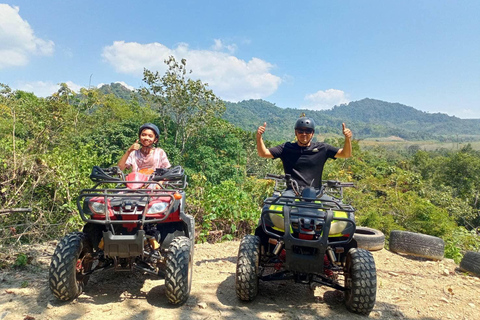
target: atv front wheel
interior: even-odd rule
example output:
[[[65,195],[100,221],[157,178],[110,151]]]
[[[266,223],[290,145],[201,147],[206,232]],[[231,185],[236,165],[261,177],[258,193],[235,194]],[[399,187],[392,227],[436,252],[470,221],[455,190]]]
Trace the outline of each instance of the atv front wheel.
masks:
[[[352,312],[365,315],[369,315],[375,305],[376,295],[376,284],[377,282],[375,262],[371,253],[365,249],[352,248],[349,251],[346,258],[345,275],[345,286],[347,290],[345,292],[345,304],[348,310]]]
[[[236,293],[239,299],[246,301],[250,301],[254,299],[258,292],[258,286],[259,280],[258,276],[260,255],[260,239],[258,236],[246,235],[242,240],[240,244],[238,255],[236,273]]]
[[[85,233],[79,232],[75,232],[67,235],[59,242],[52,257],[49,272],[49,287],[55,297],[61,300],[66,301],[73,299],[80,295],[89,278],[86,274],[91,271],[93,261],[91,255],[93,251],[91,243],[89,242]]]
[[[190,293],[192,281],[193,259],[193,244],[190,239],[184,236],[180,236],[173,239],[169,247],[166,259],[165,281],[166,293],[169,303],[175,305],[179,305],[186,302]]]

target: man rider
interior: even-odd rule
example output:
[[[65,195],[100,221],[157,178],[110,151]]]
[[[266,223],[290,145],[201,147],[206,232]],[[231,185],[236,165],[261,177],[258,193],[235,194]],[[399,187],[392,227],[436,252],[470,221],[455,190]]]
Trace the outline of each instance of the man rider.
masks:
[[[339,149],[323,142],[312,142],[315,130],[315,124],[313,119],[303,116],[296,121],[294,129],[295,129],[296,142],[287,142],[272,148],[267,149],[263,141],[262,136],[266,128],[266,122],[258,128],[256,138],[258,155],[264,158],[281,159],[283,164],[285,174],[290,174],[292,179],[298,182],[299,187],[312,186],[319,190],[322,184],[322,176],[324,164],[328,159],[349,158],[352,154],[352,147],[351,145],[352,133],[350,129],[346,128],[345,123],[342,124],[345,140],[343,148]],[[291,190],[291,185],[286,188]]]

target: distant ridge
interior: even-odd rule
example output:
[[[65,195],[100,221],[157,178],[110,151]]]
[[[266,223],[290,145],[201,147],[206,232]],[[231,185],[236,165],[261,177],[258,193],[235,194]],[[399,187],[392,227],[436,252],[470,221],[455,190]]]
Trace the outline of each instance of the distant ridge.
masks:
[[[409,140],[441,140],[462,139],[462,141],[480,140],[480,119],[462,119],[440,113],[427,113],[399,103],[391,103],[367,98],[335,107],[330,110],[318,110],[283,109],[263,100],[249,100],[236,103],[226,103],[227,108],[223,117],[235,125],[250,131],[255,130],[262,122],[267,122],[267,133],[271,133],[268,139],[281,140],[293,138],[293,124],[302,112],[313,118],[319,128],[318,133],[323,134],[341,134],[341,125],[344,121],[354,133],[357,139],[394,136]]]
[[[259,125],[267,121],[266,139],[278,141],[293,139],[293,125],[302,112],[315,120],[320,135],[336,135],[341,136],[341,126],[344,121],[353,132],[356,139],[397,137],[407,140],[473,141],[480,141],[480,119],[462,119],[440,113],[427,113],[406,105],[367,98],[334,107],[330,110],[310,110],[287,108],[281,108],[270,102],[260,99],[245,100],[237,103],[225,102],[226,110],[222,117],[236,126],[248,131],[256,131]],[[105,94],[113,94],[118,97],[127,100],[136,99],[143,104],[143,100],[137,93],[130,90],[119,83],[105,84],[99,90]]]

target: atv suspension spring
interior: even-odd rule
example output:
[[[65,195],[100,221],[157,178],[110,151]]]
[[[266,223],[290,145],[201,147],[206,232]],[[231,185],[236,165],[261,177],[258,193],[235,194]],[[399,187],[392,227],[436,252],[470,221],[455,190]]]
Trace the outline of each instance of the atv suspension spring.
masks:
[[[327,252],[328,257],[332,263],[333,264],[337,263],[336,262],[336,258],[334,253],[332,249],[333,248],[329,248],[328,247]]]
[[[273,250],[273,254],[276,255],[278,255],[281,251],[283,247],[283,241],[278,241],[275,246]]]

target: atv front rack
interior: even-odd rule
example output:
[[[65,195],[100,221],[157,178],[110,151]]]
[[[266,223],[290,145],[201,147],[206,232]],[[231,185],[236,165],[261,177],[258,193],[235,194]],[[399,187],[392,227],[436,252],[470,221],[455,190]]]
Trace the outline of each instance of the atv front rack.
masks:
[[[265,234],[275,239],[280,239],[283,243],[285,249],[288,253],[285,263],[288,270],[300,272],[315,273],[323,273],[324,255],[328,247],[333,245],[337,246],[346,244],[350,242],[353,236],[355,230],[354,228],[350,234],[337,238],[333,241],[330,237],[330,229],[333,221],[344,221],[348,224],[355,225],[351,218],[348,218],[348,213],[353,213],[354,209],[335,200],[320,198],[316,201],[305,201],[301,198],[281,195],[276,197],[267,198],[264,202],[265,206],[261,214],[262,228]],[[306,221],[322,220],[321,233],[318,239],[303,239],[293,236],[291,226],[292,208],[303,208],[293,215]],[[266,218],[271,214],[279,214],[280,210],[271,210],[271,206],[282,206],[282,212],[284,225],[282,234],[267,227]],[[312,252],[316,250],[316,254],[306,255],[301,253],[297,253],[298,248],[306,248]],[[334,211],[347,212],[347,217],[334,217]]]
[[[126,224],[124,223],[135,224],[156,223],[164,221],[169,218],[169,215],[177,210],[184,198],[184,191],[175,189],[145,189],[109,188],[101,189],[97,186],[106,183],[113,183],[110,181],[97,183],[94,188],[81,190],[80,194],[77,198],[77,207],[83,221],[91,223],[107,225],[110,224]],[[112,214],[108,205],[113,199],[117,200],[126,199],[145,203],[143,211],[135,215],[141,215],[141,219],[131,220],[122,220],[124,219],[114,220],[109,216]],[[102,216],[95,219],[89,218],[90,215],[85,213],[84,204],[86,198],[93,198],[98,197],[103,198],[105,208]],[[169,199],[167,208],[163,212],[164,216],[161,218],[154,218],[147,215],[149,205],[153,198],[167,198]],[[179,193],[182,195],[181,199],[176,199],[174,193]],[[115,183],[127,183],[127,181],[115,181]],[[135,181],[128,181],[129,184]],[[129,214],[130,217],[136,214]]]

